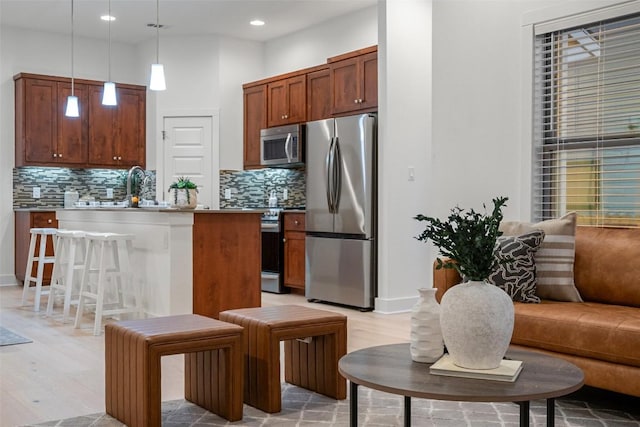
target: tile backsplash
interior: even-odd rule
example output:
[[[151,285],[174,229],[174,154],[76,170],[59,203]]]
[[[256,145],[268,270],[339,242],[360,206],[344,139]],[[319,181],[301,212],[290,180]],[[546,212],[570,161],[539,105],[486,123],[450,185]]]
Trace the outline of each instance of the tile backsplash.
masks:
[[[51,167],[21,167],[13,169],[13,208],[49,208],[64,207],[64,191],[77,191],[80,197],[93,197],[98,201],[117,201],[124,200],[126,195],[125,183],[127,170],[107,169],[78,169]],[[305,206],[305,168],[284,169],[268,168],[263,169],[240,171],[220,170],[220,208],[267,207],[270,193],[275,190],[280,208]],[[142,198],[154,200],[156,192],[156,171],[145,171],[147,178],[141,192]],[[33,198],[33,187],[40,187],[40,198]],[[107,198],[107,189],[113,189],[113,199]],[[225,198],[225,190],[229,191],[231,199]],[[283,200],[285,188],[287,192],[287,200]]]
[[[274,168],[240,171],[220,170],[220,208],[267,207],[270,193],[275,190],[278,201],[278,207],[300,207],[306,204],[305,191],[305,172],[304,168],[280,169]],[[225,198],[225,191],[230,192],[231,199]],[[287,201],[283,197],[285,188],[288,194]]]
[[[126,176],[127,170],[107,169],[78,169],[51,167],[21,167],[13,169],[13,208],[42,208],[64,207],[64,191],[77,191],[80,197],[93,197],[98,201],[117,201],[124,200],[126,196]],[[147,177],[142,187],[141,196],[145,199],[154,199],[156,191],[156,171],[149,170],[144,172]],[[33,198],[33,187],[40,187],[40,199]],[[106,198],[108,188],[113,189],[113,199]]]

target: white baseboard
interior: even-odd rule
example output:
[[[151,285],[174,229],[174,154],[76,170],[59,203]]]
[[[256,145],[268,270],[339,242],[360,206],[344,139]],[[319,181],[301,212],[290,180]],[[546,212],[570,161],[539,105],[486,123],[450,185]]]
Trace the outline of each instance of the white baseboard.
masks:
[[[410,311],[411,309],[416,303],[419,297],[415,296],[416,297],[395,298],[387,299],[379,297],[375,299],[375,312],[383,314],[390,314],[406,312]]]
[[[14,274],[0,274],[0,286],[9,286],[18,284],[18,282]]]

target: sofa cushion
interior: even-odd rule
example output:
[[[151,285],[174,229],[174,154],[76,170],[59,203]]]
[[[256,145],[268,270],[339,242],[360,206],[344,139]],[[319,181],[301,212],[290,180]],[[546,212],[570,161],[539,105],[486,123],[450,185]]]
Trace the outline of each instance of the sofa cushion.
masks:
[[[575,283],[585,301],[599,302],[630,306],[640,307],[640,228],[603,228],[578,226],[576,233]]]
[[[539,303],[540,299],[536,294],[536,268],[534,256],[544,238],[544,233],[541,229],[517,236],[500,236],[497,241],[494,255],[502,262],[489,276],[488,281],[503,289],[515,301],[534,303]]]
[[[640,312],[639,308],[590,302],[578,303],[544,301],[540,304],[529,304],[515,303],[515,319],[512,343],[568,354],[576,355],[611,362],[640,367]]]
[[[562,301],[583,302],[582,298],[574,284],[575,233],[577,216],[575,212],[571,212],[559,218],[548,220],[532,224],[523,222],[503,222],[500,226],[500,230],[506,235],[516,235],[537,229],[545,231],[545,238],[535,256],[537,273],[537,283],[536,294],[541,298]]]

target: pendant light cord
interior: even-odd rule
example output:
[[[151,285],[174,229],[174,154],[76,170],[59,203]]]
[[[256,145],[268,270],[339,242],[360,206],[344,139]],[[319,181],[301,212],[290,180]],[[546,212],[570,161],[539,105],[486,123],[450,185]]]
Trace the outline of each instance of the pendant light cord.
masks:
[[[71,0],[71,96],[74,96],[74,0]]]
[[[111,82],[111,27],[111,22],[112,18],[111,13],[111,0],[109,0],[108,3],[108,13],[109,17],[108,22],[108,81]]]
[[[159,64],[159,0],[155,0],[157,1],[156,14],[156,30],[157,34],[156,41],[156,63]]]

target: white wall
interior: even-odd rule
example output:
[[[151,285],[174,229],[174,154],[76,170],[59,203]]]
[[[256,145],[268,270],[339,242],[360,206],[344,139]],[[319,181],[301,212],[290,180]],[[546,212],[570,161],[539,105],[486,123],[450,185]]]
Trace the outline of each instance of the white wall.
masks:
[[[374,6],[339,17],[330,21],[324,22],[295,33],[267,42],[265,46],[265,77],[284,73],[325,63],[327,58],[351,51],[377,44],[377,7]]]

